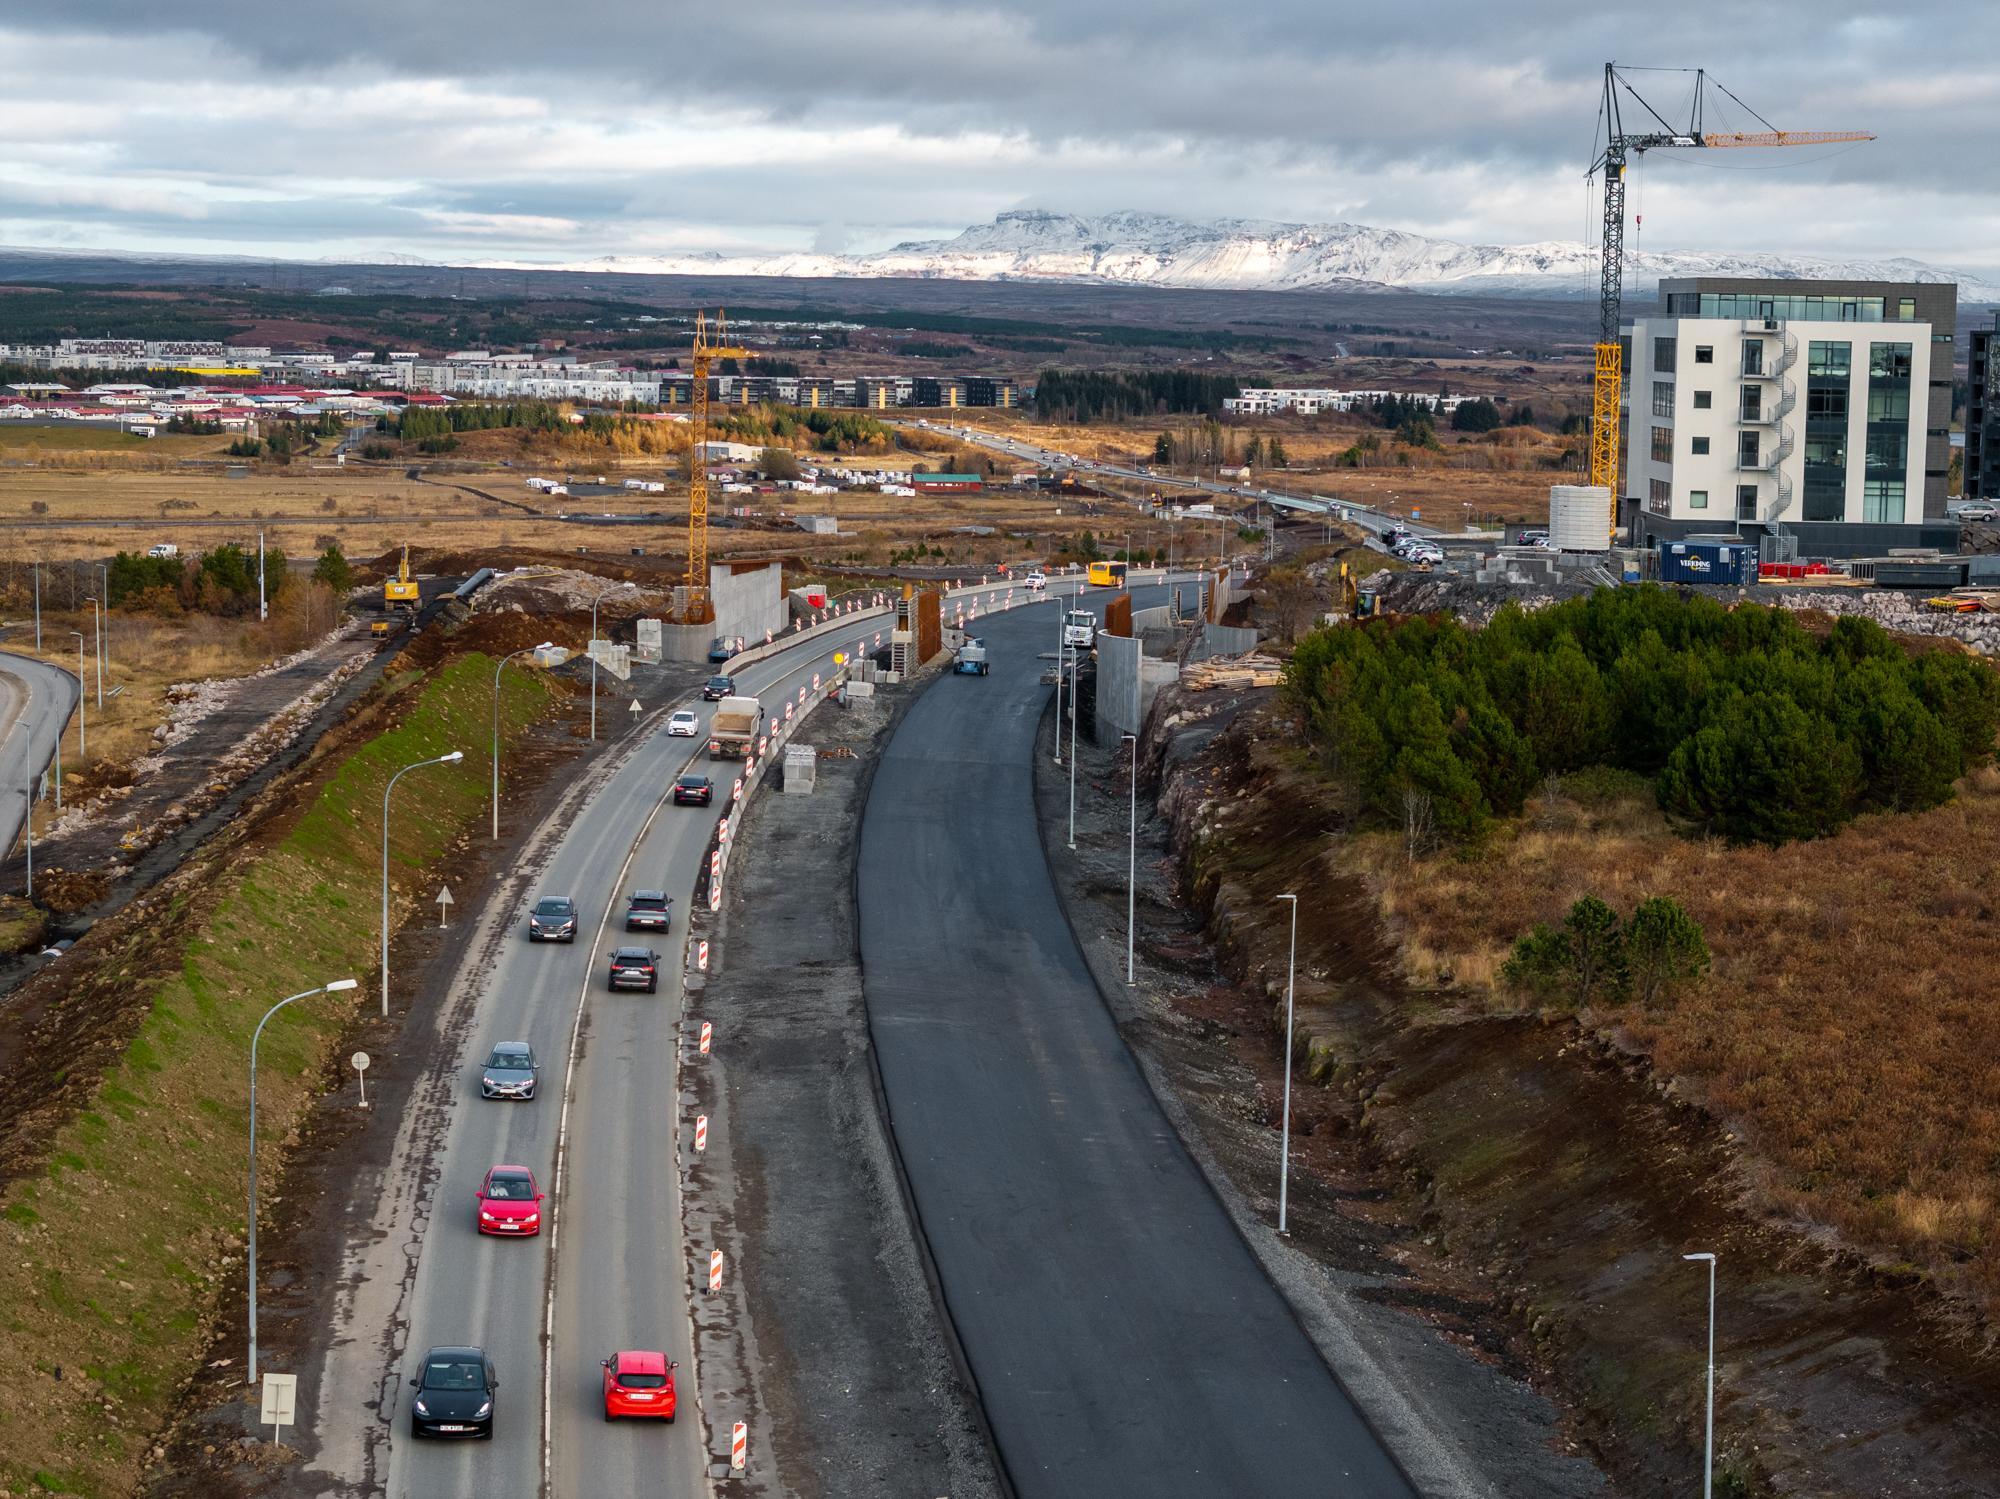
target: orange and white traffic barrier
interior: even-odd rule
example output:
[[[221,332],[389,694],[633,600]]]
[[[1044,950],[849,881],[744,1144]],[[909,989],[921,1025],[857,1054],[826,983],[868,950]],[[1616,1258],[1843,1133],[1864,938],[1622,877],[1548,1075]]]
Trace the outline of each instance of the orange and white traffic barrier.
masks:
[[[816,693],[821,689],[821,677],[819,673],[815,673],[812,678],[812,691]]]
[[[742,798],[744,786],[744,778],[738,775],[733,782],[731,801],[737,801]]]
[[[770,645],[773,640],[773,634],[771,630],[767,629],[765,633],[765,645]]]
[[[731,1442],[731,1468],[734,1472],[741,1473],[747,1470],[747,1428],[746,1423],[739,1421],[733,1424]]]
[[[718,1293],[721,1288],[723,1264],[723,1253],[719,1250],[712,1250],[709,1259],[708,1283],[710,1293]]]
[[[785,723],[789,724],[794,715],[794,705],[788,700],[785,705],[784,716]]]
[[[718,830],[717,834],[719,843],[726,842],[729,836],[730,826],[730,820],[725,817],[718,825]]]
[[[712,880],[710,885],[709,898],[709,907],[712,912],[719,910],[721,902],[720,884],[719,880]]]
[[[874,644],[878,649],[882,642],[882,634],[879,630],[874,636]]]
[[[706,1114],[696,1116],[694,1139],[694,1149],[698,1152],[705,1151],[707,1140],[707,1132],[708,1122]]]
[[[711,1051],[713,1035],[712,1022],[703,1021],[701,1025],[699,1035],[699,1053],[704,1056],[709,1055]],[[707,944],[702,944],[705,968],[705,952]]]
[[[756,747],[756,757],[760,758],[767,752],[769,737],[768,735],[760,735]]]
[[[802,707],[807,700],[807,688],[802,684],[798,690],[797,701]]]

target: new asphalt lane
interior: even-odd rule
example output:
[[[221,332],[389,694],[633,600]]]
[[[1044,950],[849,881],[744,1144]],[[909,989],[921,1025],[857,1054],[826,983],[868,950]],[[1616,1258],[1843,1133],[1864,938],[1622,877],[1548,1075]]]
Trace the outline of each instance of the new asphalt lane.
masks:
[[[860,835],[857,886],[865,992],[892,1128],[946,1300],[1009,1477],[1022,1497],[1089,1495],[1096,1499],[1268,1495],[1401,1499],[1413,1492],[1264,1275],[1157,1105],[1093,984],[1053,889],[1032,806],[1030,759],[1050,688],[1039,681],[1054,627],[1046,604],[984,619],[991,675],[943,678],[908,712],[877,770]]]

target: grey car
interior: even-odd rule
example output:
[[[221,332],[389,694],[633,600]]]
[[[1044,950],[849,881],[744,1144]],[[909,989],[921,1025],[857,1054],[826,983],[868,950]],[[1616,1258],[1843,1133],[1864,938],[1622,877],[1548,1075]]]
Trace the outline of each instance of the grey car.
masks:
[[[577,907],[573,899],[566,897],[542,897],[530,912],[528,936],[531,942],[544,940],[570,942],[575,940],[577,925]]]
[[[531,1100],[535,1097],[538,1078],[538,1064],[531,1046],[525,1040],[496,1043],[481,1071],[482,1098],[493,1099],[502,1098]]]

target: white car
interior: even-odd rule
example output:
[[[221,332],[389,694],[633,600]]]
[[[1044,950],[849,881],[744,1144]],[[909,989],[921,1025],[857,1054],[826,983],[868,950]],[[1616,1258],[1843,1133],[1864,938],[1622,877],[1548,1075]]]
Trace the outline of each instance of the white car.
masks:
[[[1040,592],[1045,590],[1047,585],[1047,576],[1040,572],[1030,572],[1025,579],[1025,587],[1032,592]]]
[[[700,716],[692,709],[678,709],[670,715],[667,725],[667,734],[671,737],[698,737],[700,730]]]
[[[1956,518],[1962,521],[1992,521],[2000,516],[2000,507],[1989,501],[1981,500],[1970,500],[1959,505],[1955,513]]]

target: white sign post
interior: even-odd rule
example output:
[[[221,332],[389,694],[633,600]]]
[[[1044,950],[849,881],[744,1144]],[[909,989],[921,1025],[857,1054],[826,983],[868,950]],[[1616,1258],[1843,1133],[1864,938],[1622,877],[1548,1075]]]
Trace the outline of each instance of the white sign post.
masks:
[[[440,929],[445,928],[447,908],[455,903],[448,886],[441,886],[436,902],[440,909]]]
[[[265,1373],[262,1377],[261,1424],[270,1424],[274,1427],[273,1440],[274,1445],[280,1441],[280,1427],[294,1423],[297,1375],[287,1373]]]
[[[366,1051],[358,1051],[351,1055],[351,1065],[355,1068],[360,1089],[360,1106],[366,1108],[365,1085],[365,1073],[370,1064],[370,1059]]]
[[[636,724],[643,710],[639,701],[635,699],[630,702],[629,710],[634,724]]]

